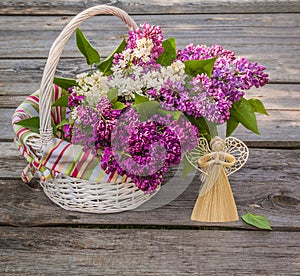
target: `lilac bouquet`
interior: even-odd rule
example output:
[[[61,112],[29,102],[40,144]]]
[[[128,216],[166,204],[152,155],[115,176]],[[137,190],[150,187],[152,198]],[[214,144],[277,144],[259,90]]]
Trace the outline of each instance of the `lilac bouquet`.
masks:
[[[267,113],[262,103],[257,99],[245,99],[245,91],[251,88],[265,85],[268,81],[268,75],[264,72],[265,68],[244,58],[236,57],[233,52],[216,45],[209,47],[190,44],[182,50],[176,49],[175,38],[163,39],[161,28],[144,23],[134,31],[130,31],[128,35],[108,58],[100,62],[100,56],[78,28],[76,34],[77,46],[86,59],[91,68],[91,72],[78,74],[76,80],[56,78],[54,82],[67,91],[58,101],[67,107],[67,118],[57,127],[63,130],[64,139],[83,146],[83,151],[90,150],[99,158],[101,167],[107,173],[117,171],[119,175],[127,175],[142,191],[149,192],[154,190],[162,183],[165,172],[171,166],[179,164],[185,152],[193,149],[197,144],[197,138],[202,136],[209,140],[216,134],[217,125],[226,124],[226,135],[229,136],[240,123],[253,132],[258,133],[255,113]]]

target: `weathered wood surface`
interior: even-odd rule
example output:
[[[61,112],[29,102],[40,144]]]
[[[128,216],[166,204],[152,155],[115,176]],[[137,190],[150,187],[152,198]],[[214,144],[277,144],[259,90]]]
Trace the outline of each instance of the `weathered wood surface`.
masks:
[[[299,256],[300,232],[281,232],[221,231],[170,230],[132,229],[123,229],[119,230],[107,229],[21,228],[1,227],[0,238],[0,248],[2,264],[0,268],[1,275],[21,274],[26,275],[140,275],[270,275],[300,275],[300,260]]]
[[[279,146],[278,142],[293,148],[299,146],[299,84],[299,75],[300,69],[298,60],[294,58],[300,50],[300,32],[298,14],[247,14],[247,16],[238,14],[232,15],[206,15],[200,14],[193,17],[186,15],[179,15],[175,17],[168,15],[163,17],[155,15],[147,16],[135,16],[137,22],[142,22],[148,19],[150,23],[160,24],[166,31],[166,36],[176,35],[178,39],[178,45],[182,47],[189,41],[209,44],[214,43],[220,43],[247,57],[254,59],[267,67],[271,83],[280,83],[280,89],[270,85],[252,93],[261,97],[270,111],[271,117],[259,116],[262,136],[254,135],[240,127],[236,135],[245,140],[253,146]],[[70,19],[70,17],[29,17],[16,16],[12,17],[0,17],[1,25],[1,32],[6,39],[0,41],[1,52],[5,59],[1,59],[0,70],[2,74],[0,92],[3,101],[2,108],[9,107],[15,108],[23,98],[13,96],[18,94],[27,95],[38,89],[46,56],[53,40]],[[104,56],[116,45],[126,28],[117,20],[111,17],[97,17],[82,27],[92,39],[98,49],[100,49]],[[80,58],[73,39],[67,46],[56,74],[65,77],[73,77],[78,73],[88,69],[82,58]],[[0,132],[0,137],[7,140],[13,137],[9,119],[12,114],[13,110],[2,109],[0,115],[3,126]],[[23,59],[7,59],[11,57],[19,57]],[[101,26],[100,30],[95,30],[95,26]],[[34,27],[37,25],[41,26],[39,30]],[[31,35],[21,35],[25,32]],[[100,41],[94,38],[101,37]]]
[[[0,5],[0,110],[0,275],[216,275],[300,275],[300,203],[300,76],[300,18],[300,0],[201,0],[197,1],[181,0],[140,1],[136,0],[107,1],[97,0],[39,1],[1,0]],[[116,5],[129,12],[138,23],[145,22],[161,25],[166,37],[176,36],[178,48],[192,42],[202,44],[220,44],[250,59],[266,66],[270,77],[270,84],[260,89],[249,91],[249,97],[258,97],[264,102],[271,116],[258,116],[261,137],[239,128],[236,136],[246,141],[251,148],[250,157],[244,168],[229,178],[240,215],[248,210],[267,216],[273,228],[272,232],[248,231],[254,229],[241,221],[227,224],[207,224],[190,221],[190,217],[199,189],[198,174],[185,191],[173,201],[159,208],[145,211],[133,211],[116,214],[100,215],[66,211],[57,206],[48,199],[35,181],[28,185],[20,180],[19,176],[26,163],[12,144],[13,132],[10,124],[12,113],[25,96],[38,89],[47,55],[53,41],[72,16],[90,6],[103,3]],[[103,57],[112,51],[126,30],[122,22],[114,17],[95,17],[82,25],[82,28]],[[76,48],[73,36],[66,47],[57,71],[58,76],[71,77],[87,69]]]
[[[55,205],[44,195],[42,190],[35,186],[31,187],[21,181],[19,176],[26,163],[24,159],[20,156],[11,143],[1,143],[0,160],[0,225],[25,225],[23,226],[74,224],[111,225],[157,225],[168,226],[173,225],[198,226],[206,224],[190,221],[190,215],[200,186],[197,175],[185,192],[180,195],[177,199],[169,204],[158,209],[141,212],[132,211],[119,214],[105,215],[86,214],[66,211]],[[231,176],[230,180],[240,215],[248,208],[252,211],[265,215],[269,218],[274,229],[289,229],[300,230],[300,192],[299,188],[300,178],[300,150],[251,149],[249,161],[241,171]],[[236,228],[250,228],[240,221],[227,224],[213,224],[213,226]],[[169,189],[172,189],[172,183],[168,182]]]
[[[237,55],[244,56],[260,63],[267,67],[272,82],[291,82],[298,83],[300,66],[296,58],[300,50],[300,31],[298,14],[288,14],[234,15],[204,15],[200,14],[192,17],[188,15],[182,15],[175,17],[170,15],[160,16],[155,15],[149,16],[134,16],[135,20],[140,23],[145,21],[163,26],[165,37],[176,36],[178,47],[183,48],[187,43],[204,44],[208,45],[215,44],[221,44],[225,47],[235,51]],[[0,58],[26,58],[35,59],[46,58],[52,43],[62,29],[70,19],[70,17],[27,17],[16,16],[12,17],[0,17],[0,35],[6,38],[0,41]],[[127,30],[119,20],[112,17],[97,17],[85,23],[82,28],[103,56],[108,55],[120,41],[122,36]],[[10,61],[2,60],[0,70],[5,73],[16,73],[23,69],[39,69],[34,73],[39,75],[39,71],[44,65],[44,60],[35,61],[26,60]],[[73,73],[79,70],[87,69],[83,59],[75,60],[79,55],[73,36],[63,52],[63,58],[73,59],[61,62]]]
[[[2,0],[0,4],[0,14],[75,14],[86,8],[101,4],[113,5],[135,14],[162,14],[169,13],[171,14],[186,13],[268,13],[281,11],[281,13],[288,12],[300,12],[300,5],[298,0],[238,0],[240,1],[232,0],[179,0],[142,1],[138,0],[123,0],[117,1],[109,0],[88,0],[90,1],[72,0],[65,1],[61,0],[43,1],[28,0],[24,1],[18,0]]]

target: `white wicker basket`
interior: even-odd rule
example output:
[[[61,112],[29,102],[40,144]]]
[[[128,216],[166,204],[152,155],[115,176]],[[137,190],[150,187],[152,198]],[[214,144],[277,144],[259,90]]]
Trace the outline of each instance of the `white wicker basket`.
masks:
[[[99,213],[111,213],[124,211],[134,209],[150,199],[159,189],[149,195],[138,189],[134,182],[124,183],[99,183],[67,176],[61,176],[40,181],[46,195],[55,203],[67,210],[84,212]],[[54,42],[50,50],[46,65],[45,66],[40,88],[39,110],[40,124],[40,135],[33,134],[31,138],[24,142],[35,156],[41,156],[43,149],[52,138],[51,115],[50,117],[52,87],[56,68],[65,45],[72,34],[81,23],[92,16],[102,14],[109,14],[119,17],[131,30],[137,28],[136,24],[128,14],[119,8],[104,5],[100,5],[88,9],[75,16],[63,30]]]

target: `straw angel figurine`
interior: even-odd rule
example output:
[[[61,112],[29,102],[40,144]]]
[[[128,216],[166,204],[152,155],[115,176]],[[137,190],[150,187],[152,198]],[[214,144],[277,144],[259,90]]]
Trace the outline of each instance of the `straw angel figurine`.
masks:
[[[228,176],[240,169],[247,161],[249,153],[247,146],[241,141],[233,137],[228,137],[224,140],[217,136],[210,141],[210,148],[207,141],[204,137],[198,140],[198,146],[186,155],[189,162],[202,173],[201,178],[203,185],[200,191],[192,213],[191,219],[193,220],[205,222],[227,222],[236,221],[239,219],[235,202],[230,185],[228,180]]]

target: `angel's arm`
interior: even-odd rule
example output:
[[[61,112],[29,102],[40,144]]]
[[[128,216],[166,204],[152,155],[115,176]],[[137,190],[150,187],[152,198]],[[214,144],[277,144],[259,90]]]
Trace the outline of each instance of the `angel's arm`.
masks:
[[[214,153],[209,153],[199,158],[198,162],[198,166],[204,168],[206,168],[210,166],[214,161],[215,160],[208,161],[213,157]]]
[[[225,167],[231,167],[235,164],[236,160],[234,156],[230,154],[226,153],[224,153],[224,158],[226,161],[220,161],[221,164]],[[226,162],[227,160],[229,162]]]

